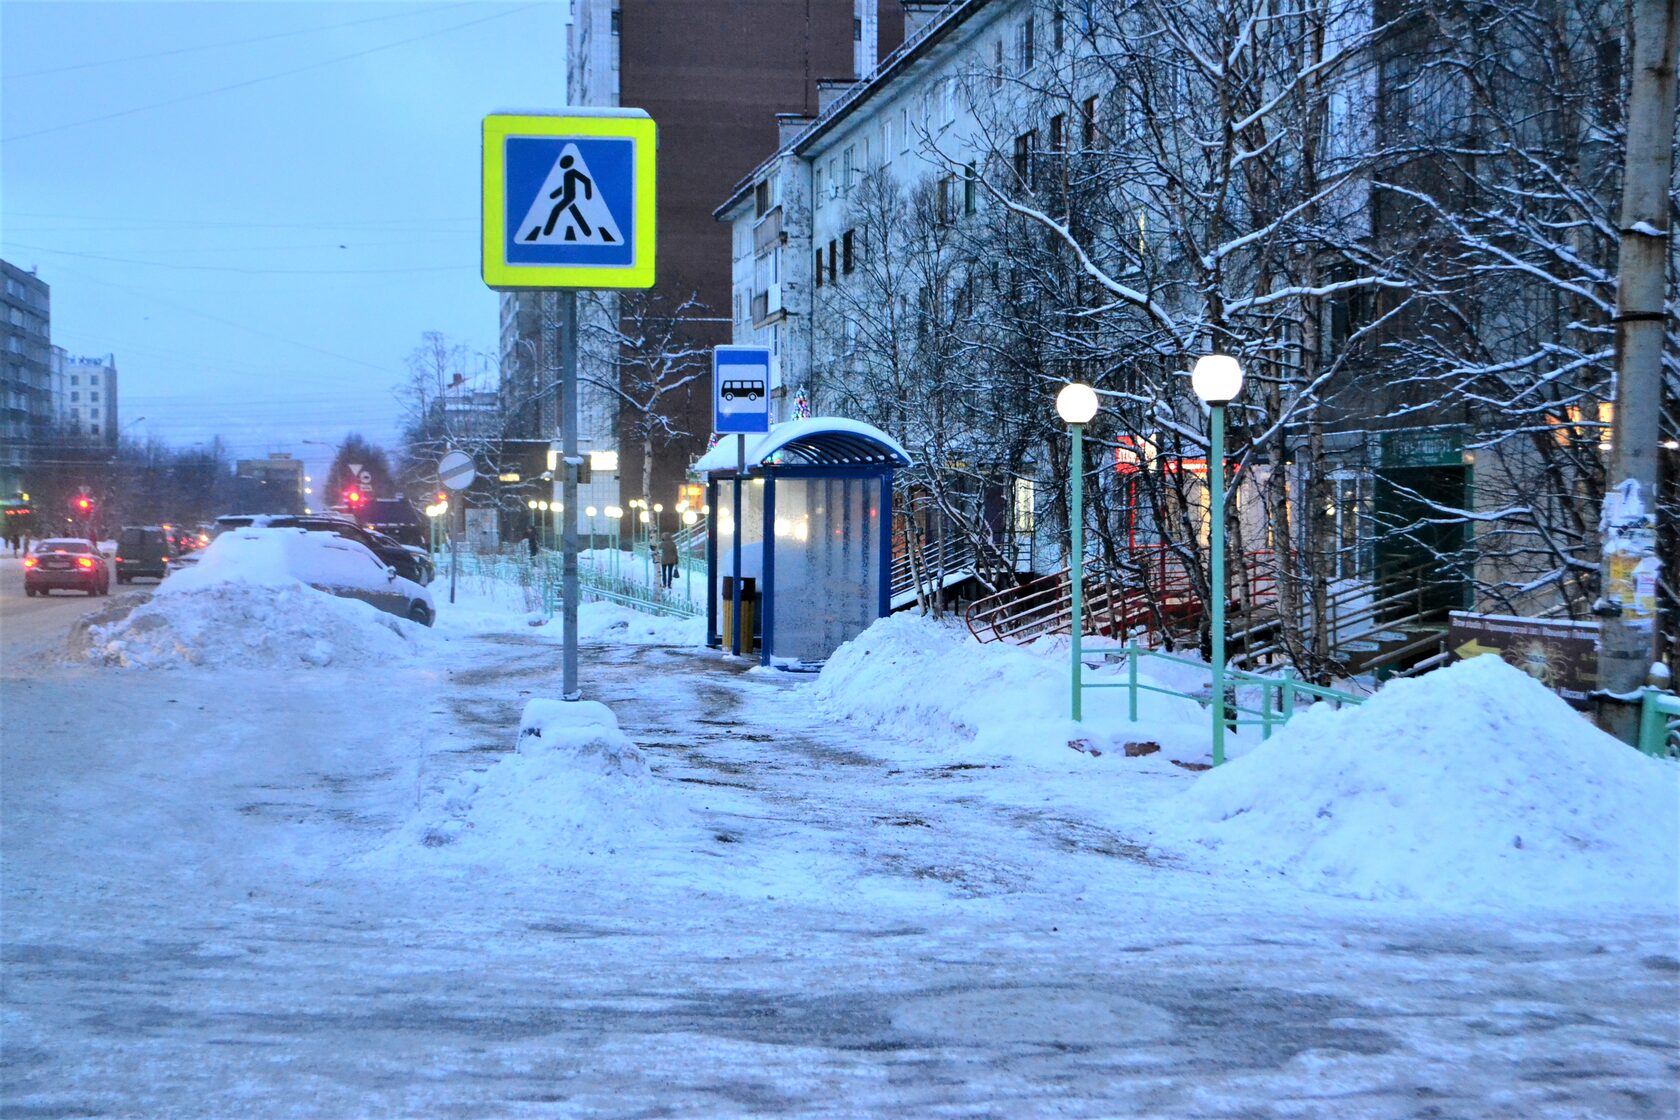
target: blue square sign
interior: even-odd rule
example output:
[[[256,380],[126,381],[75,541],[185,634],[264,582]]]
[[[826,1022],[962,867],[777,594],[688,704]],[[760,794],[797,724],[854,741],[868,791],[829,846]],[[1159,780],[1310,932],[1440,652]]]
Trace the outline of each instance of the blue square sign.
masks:
[[[511,265],[547,265],[585,267],[628,267],[633,263],[635,229],[634,198],[634,141],[627,138],[549,137],[510,136],[505,139],[506,196],[505,207],[506,261]]]
[[[716,346],[714,353],[714,431],[720,434],[764,433],[769,431],[771,351],[766,346]]]

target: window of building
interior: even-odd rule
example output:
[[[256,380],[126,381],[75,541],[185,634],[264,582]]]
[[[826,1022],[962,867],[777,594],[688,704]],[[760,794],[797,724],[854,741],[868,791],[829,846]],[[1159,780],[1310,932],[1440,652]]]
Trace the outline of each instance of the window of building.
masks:
[[[866,172],[871,166],[871,139],[866,136],[861,139],[861,160],[860,167]]]
[[[900,151],[905,152],[910,151],[911,137],[911,131],[909,123],[909,109],[907,105],[900,107]]]
[[[1034,131],[1029,131],[1014,138],[1013,165],[1016,177],[1021,184],[1030,188],[1032,184],[1032,158],[1035,141]]]
[[[1086,150],[1093,149],[1096,145],[1097,96],[1092,96],[1085,99],[1081,106],[1082,130],[1082,145]]]
[[[1035,500],[1033,479],[1027,478],[1016,478],[1014,485],[1013,518],[1013,529],[1016,534],[1032,534],[1035,530]]]
[[[854,184],[856,167],[855,160],[855,145],[848,145],[843,152],[843,176],[838,185],[838,189],[846,193],[850,192]]]
[[[892,160],[893,148],[893,123],[890,117],[882,122],[881,131],[881,150],[883,166],[889,166]]]
[[[815,168],[815,207],[820,209],[823,204],[825,193],[825,175],[824,170],[820,165]]]
[[[1062,153],[1065,149],[1065,116],[1060,113],[1051,118],[1050,124],[1049,137],[1050,150],[1055,153]]]
[[[828,162],[828,170],[829,188],[831,195],[838,196],[844,188],[839,172],[838,160],[832,157]]]
[[[973,161],[965,166],[963,191],[964,195],[964,215],[973,215],[977,208],[977,166]]]
[[[848,229],[842,236],[841,242],[842,258],[842,273],[849,274],[853,272],[855,260],[854,255],[854,237],[855,231]]]
[[[100,426],[97,424],[91,424],[89,430],[91,435],[100,435]]]
[[[1035,63],[1035,20],[1029,15],[1022,23],[1019,33],[1019,61],[1020,71],[1024,73],[1031,70]]]
[[[610,35],[617,36],[621,34],[621,29],[622,15],[621,10],[615,7],[610,14]]]
[[[1058,1],[1052,9],[1050,18],[1051,24],[1051,45],[1053,52],[1059,52],[1063,49],[1065,41],[1065,13],[1062,3]]]
[[[99,392],[91,392],[90,395],[90,401],[96,404],[99,400]]]
[[[994,55],[992,73],[992,82],[993,88],[1001,88],[1004,80],[1004,58],[1005,50],[1003,41],[1001,38],[994,43]]]
[[[71,375],[70,381],[71,385],[79,385],[79,375]]]
[[[956,118],[957,90],[957,83],[953,80],[948,80],[943,84],[941,92],[941,112],[943,122],[948,125],[954,123]]]
[[[837,279],[837,269],[838,259],[837,245],[836,241],[831,239],[828,244],[828,278],[831,283]]]
[[[79,392],[75,391],[71,391],[70,398],[72,402],[78,402],[80,398],[79,396]]]
[[[824,262],[823,249],[819,246],[815,251],[815,288],[822,288],[824,281]]]
[[[768,179],[757,183],[754,190],[755,206],[755,217],[762,217],[771,209],[770,195],[770,185]]]
[[[943,176],[936,182],[936,219],[941,224],[948,224],[952,219],[951,205],[952,183],[952,176]]]

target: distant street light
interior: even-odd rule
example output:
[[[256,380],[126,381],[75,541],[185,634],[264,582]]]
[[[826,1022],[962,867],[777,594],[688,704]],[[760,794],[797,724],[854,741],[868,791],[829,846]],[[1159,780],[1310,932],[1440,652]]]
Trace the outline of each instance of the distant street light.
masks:
[[[1192,372],[1192,386],[1197,395],[1210,409],[1210,450],[1208,464],[1210,518],[1210,666],[1212,677],[1212,756],[1215,767],[1224,763],[1224,740],[1227,717],[1224,680],[1225,662],[1225,505],[1224,478],[1225,406],[1240,393],[1243,383],[1242,369],[1234,357],[1222,354],[1210,354],[1199,358]]]
[[[1071,498],[1069,507],[1071,604],[1071,716],[1074,721],[1082,720],[1083,554],[1083,428],[1098,412],[1098,398],[1090,386],[1080,383],[1069,383],[1057,394],[1056,407],[1058,414],[1070,427],[1070,450]]]

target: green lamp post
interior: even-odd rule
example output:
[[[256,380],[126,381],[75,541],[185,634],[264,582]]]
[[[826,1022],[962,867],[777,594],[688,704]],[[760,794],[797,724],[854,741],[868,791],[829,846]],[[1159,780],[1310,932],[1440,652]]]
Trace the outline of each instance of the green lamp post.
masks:
[[[1240,393],[1243,382],[1242,369],[1234,357],[1222,354],[1209,354],[1198,359],[1192,371],[1192,385],[1196,394],[1210,409],[1210,449],[1208,463],[1210,510],[1210,661],[1212,693],[1212,757],[1214,766],[1223,765],[1227,713],[1224,678],[1226,657],[1225,644],[1225,406]]]
[[[1071,716],[1074,721],[1082,720],[1082,659],[1084,546],[1083,537],[1083,427],[1097,414],[1099,403],[1096,393],[1090,386],[1080,383],[1069,383],[1057,394],[1056,407],[1058,414],[1070,427],[1070,453],[1071,499],[1069,508],[1071,605]]]

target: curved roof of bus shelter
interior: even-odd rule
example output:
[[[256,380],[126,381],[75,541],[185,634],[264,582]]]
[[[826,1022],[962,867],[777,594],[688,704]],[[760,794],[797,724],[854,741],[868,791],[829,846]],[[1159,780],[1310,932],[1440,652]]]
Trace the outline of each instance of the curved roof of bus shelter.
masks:
[[[813,417],[774,424],[768,433],[746,435],[745,460],[749,473],[764,466],[804,466],[902,468],[910,466],[911,458],[899,443],[883,431],[867,423],[835,417]],[[725,435],[692,468],[702,474],[722,472],[734,473],[737,463],[736,439]]]

